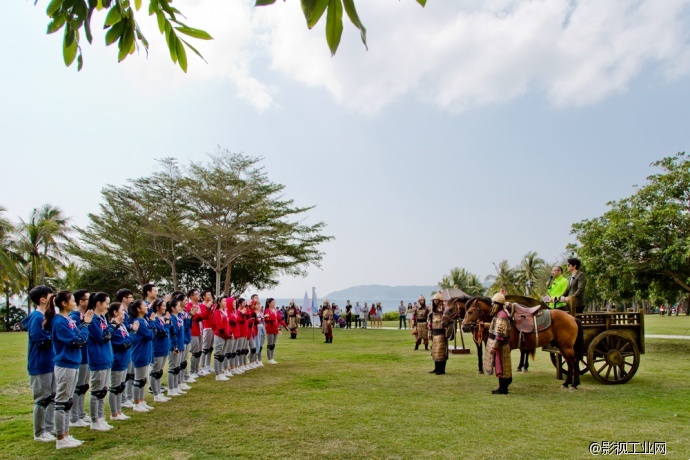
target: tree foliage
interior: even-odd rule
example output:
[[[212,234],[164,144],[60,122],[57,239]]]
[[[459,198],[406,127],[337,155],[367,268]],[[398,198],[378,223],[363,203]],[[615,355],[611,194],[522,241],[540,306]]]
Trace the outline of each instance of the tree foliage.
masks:
[[[90,44],[93,40],[91,22],[94,11],[105,11],[104,27],[107,31],[105,35],[105,45],[109,46],[117,43],[118,63],[141,47],[148,53],[149,44],[142,31],[135,17],[142,9],[142,0],[50,0],[45,11],[50,20],[47,26],[47,34],[63,31],[62,53],[65,66],[71,66],[76,59],[78,71],[83,67],[82,33]],[[148,0],[148,15],[156,17],[159,31],[164,36],[172,61],[178,64],[183,71],[187,72],[187,48],[202,59],[201,53],[187,41],[189,37],[202,40],[212,40],[212,36],[205,31],[191,27],[180,20],[185,17],[178,9],[171,5],[172,0]],[[351,22],[359,31],[362,42],[367,48],[366,29],[357,12],[354,0],[300,0],[308,29],[313,28],[326,14],[326,40],[332,55],[335,55],[340,42],[343,29],[343,10]],[[264,6],[273,4],[277,0],[256,0],[255,6]],[[425,6],[427,0],[416,0],[420,5]]]
[[[601,216],[574,224],[571,229],[579,241],[573,248],[586,266],[590,280],[594,280],[604,295],[614,299],[652,299],[670,302],[676,301],[680,293],[690,293],[690,159],[682,152],[652,163],[652,167],[659,168],[661,172],[649,176],[646,183],[630,197],[607,203],[610,209]]]
[[[460,289],[470,295],[475,296],[481,296],[485,294],[485,289],[479,277],[464,268],[454,267],[448,275],[444,275],[442,279],[438,284],[440,289],[448,289],[453,288]]]

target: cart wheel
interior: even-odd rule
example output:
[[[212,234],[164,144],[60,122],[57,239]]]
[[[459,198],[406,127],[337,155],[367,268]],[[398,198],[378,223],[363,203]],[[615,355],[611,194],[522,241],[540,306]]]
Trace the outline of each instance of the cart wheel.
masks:
[[[580,359],[579,363],[579,367],[580,375],[587,373],[589,369],[587,361],[587,357],[583,355]],[[553,367],[558,367],[558,358],[556,353],[549,353]],[[567,362],[563,361],[561,368],[562,375],[567,375]]]
[[[597,335],[590,344],[588,351],[589,368],[594,378],[604,384],[623,384],[630,380],[638,370],[640,359],[640,353],[636,343],[627,335],[619,331],[609,330]]]

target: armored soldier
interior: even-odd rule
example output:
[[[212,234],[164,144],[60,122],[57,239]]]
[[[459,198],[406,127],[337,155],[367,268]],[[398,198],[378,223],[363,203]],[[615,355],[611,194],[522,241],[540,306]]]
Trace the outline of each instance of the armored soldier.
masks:
[[[333,317],[333,313],[330,307],[329,303],[326,298],[323,305],[322,320],[322,332],[325,336],[325,343],[332,343],[333,337],[332,329],[334,322]]]
[[[512,370],[510,342],[510,330],[511,330],[509,313],[504,310],[505,298],[504,293],[496,293],[492,299],[492,309],[491,313],[492,321],[490,326],[484,362],[484,372],[491,375],[494,371],[499,381],[499,387],[491,392],[494,394],[508,394],[508,388],[512,381]]]
[[[425,304],[425,298],[421,294],[418,300],[418,306],[414,311],[412,320],[413,322],[413,334],[416,335],[416,339],[415,350],[418,350],[420,343],[424,340],[425,349],[428,350],[428,327],[427,322],[430,311]]]
[[[435,364],[435,369],[429,372],[437,375],[441,375],[445,374],[445,370],[448,357],[448,339],[451,326],[443,321],[443,301],[441,293],[437,293],[432,300],[432,312],[429,314],[428,321],[429,328],[432,336],[432,358]]]
[[[287,312],[288,324],[288,328],[290,332],[290,339],[296,339],[298,330],[299,323],[301,315],[298,309],[295,305],[294,301],[292,301],[289,306]]]

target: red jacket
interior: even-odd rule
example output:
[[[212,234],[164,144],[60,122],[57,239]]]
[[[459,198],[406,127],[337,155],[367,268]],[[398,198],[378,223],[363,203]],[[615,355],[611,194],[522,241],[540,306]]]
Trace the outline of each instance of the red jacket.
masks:
[[[239,311],[233,308],[228,314],[228,319],[230,328],[232,332],[233,338],[237,339],[242,337],[240,321],[240,315]]]
[[[245,337],[248,339],[251,339],[251,337],[255,336],[255,314],[253,310],[247,308],[245,315],[246,322],[247,328]]]
[[[199,303],[200,311],[200,315],[202,319],[203,328],[208,329],[213,327],[213,313],[214,309],[213,306],[209,307],[203,303]]]
[[[266,331],[267,334],[277,334],[281,325],[287,327],[283,319],[281,312],[277,310],[273,310],[269,308],[264,311],[264,319]]]
[[[218,336],[227,341],[232,335],[228,317],[226,310],[222,309],[216,309],[213,313],[213,322],[212,327],[214,335]]]
[[[192,323],[191,328],[191,333],[193,337],[198,337],[201,335],[200,324],[202,319],[199,313],[192,315],[190,313],[191,309],[195,306],[190,302],[186,305],[186,312],[190,315]]]

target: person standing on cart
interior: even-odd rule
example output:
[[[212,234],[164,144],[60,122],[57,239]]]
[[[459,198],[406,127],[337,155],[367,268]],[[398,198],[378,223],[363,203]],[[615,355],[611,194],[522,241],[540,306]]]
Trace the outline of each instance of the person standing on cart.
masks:
[[[563,296],[559,300],[562,302],[566,302],[574,308],[576,313],[583,313],[585,308],[585,296],[586,276],[580,271],[581,261],[577,258],[569,258],[567,262],[567,270],[571,275],[568,288]]]

